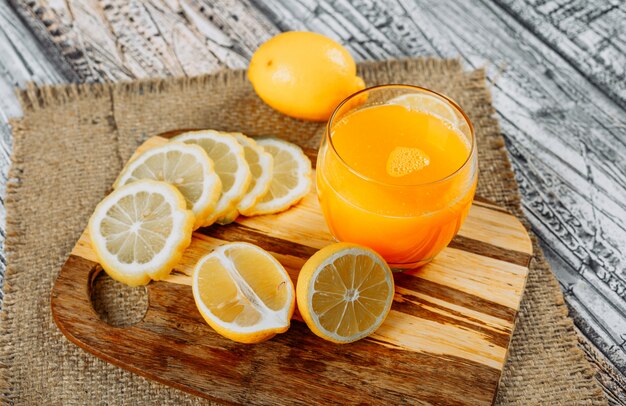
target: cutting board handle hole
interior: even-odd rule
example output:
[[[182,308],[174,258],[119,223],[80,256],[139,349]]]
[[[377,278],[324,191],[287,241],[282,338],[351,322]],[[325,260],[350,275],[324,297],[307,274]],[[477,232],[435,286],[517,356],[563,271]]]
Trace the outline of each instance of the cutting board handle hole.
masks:
[[[119,327],[128,327],[138,323],[143,319],[148,308],[148,293],[145,286],[135,287],[130,287],[116,281],[110,277],[98,266],[94,272],[94,276],[91,287],[91,301],[94,309],[99,316],[101,320],[112,326]]]

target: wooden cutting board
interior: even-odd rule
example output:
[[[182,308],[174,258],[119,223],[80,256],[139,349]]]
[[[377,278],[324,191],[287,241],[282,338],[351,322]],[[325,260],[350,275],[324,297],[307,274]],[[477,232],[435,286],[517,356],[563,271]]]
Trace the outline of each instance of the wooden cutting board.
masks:
[[[314,252],[333,241],[326,226],[313,190],[299,205],[281,214],[239,219],[229,226],[214,226],[197,230],[181,262],[167,280],[148,284],[148,311],[139,323],[126,328],[113,327],[100,319],[90,302],[92,285],[100,269],[85,230],[56,279],[51,298],[52,313],[57,326],[72,342],[104,360],[153,380],[220,402],[240,404],[401,404],[405,403],[487,405],[493,402],[505,360],[527,276],[532,250],[531,241],[522,224],[504,210],[480,198],[476,199],[462,228],[451,244],[428,265],[418,270],[395,274],[396,294],[392,310],[382,327],[372,336],[352,344],[338,345],[327,342],[312,334],[296,313],[289,331],[261,344],[245,345],[222,338],[205,323],[195,307],[190,284],[193,266],[200,257],[226,241],[248,241],[268,250],[285,266],[295,284],[300,267]],[[163,144],[177,131],[150,138],[137,151]],[[304,149],[314,164],[316,151]]]

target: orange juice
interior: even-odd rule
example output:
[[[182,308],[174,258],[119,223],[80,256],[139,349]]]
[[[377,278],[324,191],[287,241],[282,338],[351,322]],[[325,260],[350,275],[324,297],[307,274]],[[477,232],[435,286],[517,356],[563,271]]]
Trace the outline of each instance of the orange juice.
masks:
[[[470,208],[476,184],[476,161],[470,124],[462,122],[464,115],[454,116],[447,120],[429,112],[374,100],[372,104],[351,108],[347,102],[344,106],[348,111],[341,112],[341,107],[329,124],[326,139],[320,149],[317,168],[317,184],[319,200],[330,231],[338,240],[358,243],[375,249],[395,268],[413,268],[426,263],[447,245],[458,231]],[[443,98],[442,102],[451,103]]]

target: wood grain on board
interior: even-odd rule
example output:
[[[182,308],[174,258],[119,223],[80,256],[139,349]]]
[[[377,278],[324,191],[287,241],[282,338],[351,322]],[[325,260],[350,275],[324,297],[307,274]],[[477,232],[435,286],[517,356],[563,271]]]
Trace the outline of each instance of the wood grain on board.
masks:
[[[234,224],[198,229],[180,262],[168,278],[148,285],[148,308],[143,319],[133,326],[122,328],[111,326],[100,319],[91,302],[91,286],[100,268],[86,232],[81,236],[56,280],[51,301],[54,320],[68,338],[86,350],[112,363],[149,378],[210,399],[243,404],[338,403],[356,404],[418,402],[476,405],[489,405],[493,401],[503,367],[528,273],[532,244],[524,227],[515,217],[488,203],[476,200],[454,243],[423,268],[395,275],[396,291],[392,308],[384,324],[369,338],[347,345],[337,345],[323,340],[312,334],[297,315],[289,331],[267,342],[253,346],[235,343],[218,335],[204,321],[196,308],[191,291],[191,276],[197,260],[228,240],[251,242],[270,252],[284,265],[294,284],[304,262],[320,248],[334,241],[327,228],[314,190],[296,206],[285,212],[273,215],[238,218]],[[137,152],[168,142],[165,137],[151,137]]]
[[[0,0],[0,109],[9,117],[20,110],[9,89],[14,84],[22,86],[31,78],[43,83],[62,80],[99,81],[210,72],[223,66],[241,67],[258,44],[283,29],[312,29],[334,37],[349,48],[358,60],[421,55],[461,57],[467,67],[486,66],[493,85],[492,93],[522,193],[524,207],[566,295],[566,299],[578,328],[582,331],[581,344],[600,371],[597,376],[611,402],[626,401],[626,260],[621,247],[626,246],[626,167],[626,113],[624,109],[624,1],[576,0],[471,1],[391,0],[381,2],[334,0],[329,2],[314,0],[149,0],[140,2],[81,0]],[[8,140],[3,140],[0,166],[4,177],[8,166]],[[0,123],[0,132],[8,136],[8,128]],[[44,50],[38,50],[33,33]],[[15,15],[21,15],[28,28]]]

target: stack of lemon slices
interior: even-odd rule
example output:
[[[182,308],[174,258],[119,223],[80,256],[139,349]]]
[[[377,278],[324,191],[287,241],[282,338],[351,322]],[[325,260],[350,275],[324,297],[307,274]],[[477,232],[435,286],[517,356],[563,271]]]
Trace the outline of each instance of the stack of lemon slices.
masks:
[[[100,264],[111,277],[133,287],[166,278],[177,264],[190,243],[193,230],[216,223],[228,224],[242,214],[248,216],[276,213],[288,209],[308,193],[311,186],[311,163],[298,146],[282,140],[271,138],[255,140],[242,134],[204,130],[181,134],[165,144],[140,153],[127,164],[115,182],[113,192],[100,202],[90,219],[88,230],[94,251]],[[271,254],[252,244],[233,242],[218,247],[200,259],[195,266],[192,281],[193,296],[199,311],[208,324],[225,337],[244,343],[261,342],[287,330],[297,302],[302,318],[316,335],[336,343],[349,343],[367,336],[380,326],[389,312],[394,292],[393,278],[390,269],[381,257],[370,249],[343,243],[328,246],[310,258],[300,272],[296,290],[288,273]]]
[[[101,265],[112,278],[132,286],[140,285],[166,277],[181,258],[183,252],[190,243],[192,230],[215,223],[226,224],[235,220],[239,214],[251,215],[277,213],[294,205],[309,192],[311,185],[311,163],[299,147],[286,141],[268,138],[256,141],[240,133],[227,133],[210,130],[203,130],[181,134],[162,146],[152,148],[136,156],[124,168],[113,186],[115,190],[98,205],[90,220],[88,229],[92,245]]]

